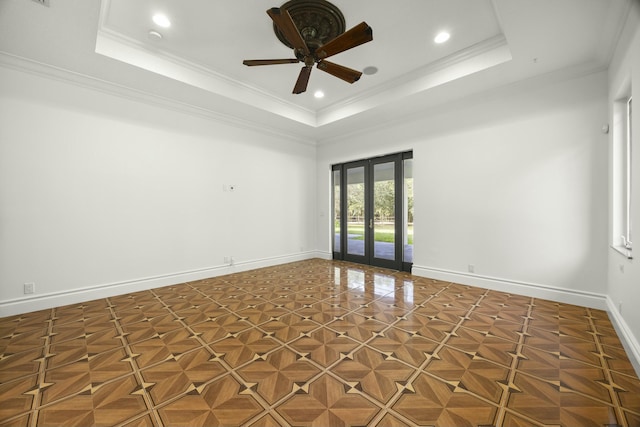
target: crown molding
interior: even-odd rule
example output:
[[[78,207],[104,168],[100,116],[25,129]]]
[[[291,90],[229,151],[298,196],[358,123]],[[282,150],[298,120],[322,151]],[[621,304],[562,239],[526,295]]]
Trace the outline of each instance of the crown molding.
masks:
[[[298,106],[268,93],[200,65],[160,50],[152,51],[144,47],[141,43],[105,28],[99,28],[97,34],[95,52],[99,54],[189,85],[208,92],[264,110],[312,127],[316,127],[317,123],[315,112]]]
[[[302,107],[211,69],[186,59],[169,53],[160,49],[150,49],[144,44],[117,31],[110,28],[107,22],[107,18],[110,14],[111,0],[102,0],[96,38],[95,52],[99,54],[140,68],[215,94],[279,115],[283,117],[316,128],[316,115],[314,111]]]
[[[316,146],[318,141],[308,136],[284,132],[278,129],[258,124],[254,122],[218,112],[210,109],[179,101],[84,74],[15,55],[0,50],[0,66],[31,74],[48,79],[57,81],[115,96],[129,100],[167,109],[214,121],[245,130],[248,129],[285,139],[305,145]]]
[[[629,22],[633,17],[632,9],[635,3],[630,0],[622,0],[611,3],[612,8],[608,15],[602,30],[604,35],[601,39],[596,51],[596,59],[608,66],[612,62],[617,46],[620,42],[623,33],[627,25],[633,26],[635,24]],[[637,9],[637,2],[635,6]]]
[[[319,127],[403,98],[422,92],[509,61],[513,58],[504,35],[500,34],[461,50],[430,64],[407,73],[400,77],[388,83],[374,87],[357,96],[332,105],[319,111],[317,122]]]
[[[388,83],[376,86],[354,97],[345,99],[316,111],[299,106],[262,89],[250,85],[206,67],[129,37],[109,25],[108,20],[111,9],[111,0],[102,0],[97,32],[96,53],[130,64],[201,89],[251,106],[314,128],[318,128],[351,117],[410,95],[425,91],[457,79],[513,59],[505,37],[501,33],[463,49],[453,54],[427,65],[411,71]]]
[[[597,62],[589,62],[578,65],[564,68],[524,79],[484,88],[479,91],[433,106],[429,106],[415,111],[410,114],[403,115],[374,125],[356,129],[352,131],[335,136],[319,139],[317,143],[318,146],[329,145],[363,135],[389,128],[404,126],[410,123],[421,120],[433,112],[441,113],[445,111],[459,108],[463,105],[469,105],[475,103],[485,103],[489,97],[496,96],[516,90],[524,90],[588,76],[589,75],[607,71],[607,66]]]

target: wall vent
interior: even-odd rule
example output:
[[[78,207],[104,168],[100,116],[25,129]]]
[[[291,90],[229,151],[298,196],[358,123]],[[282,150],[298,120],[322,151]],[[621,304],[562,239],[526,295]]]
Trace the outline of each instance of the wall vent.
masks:
[[[33,1],[47,7],[50,5],[50,0],[31,0]]]

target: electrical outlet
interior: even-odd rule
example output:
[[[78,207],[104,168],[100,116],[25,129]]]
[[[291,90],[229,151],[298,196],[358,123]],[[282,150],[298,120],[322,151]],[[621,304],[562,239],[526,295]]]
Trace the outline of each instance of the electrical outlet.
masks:
[[[618,308],[619,314],[622,314],[622,308],[623,304],[622,301],[619,301],[619,306]]]
[[[27,283],[24,283],[24,294],[31,294],[35,293],[35,283],[31,282]]]
[[[224,258],[224,264],[229,264],[230,260],[229,262],[229,258],[230,257],[226,256]]]
[[[621,264],[619,266],[619,271],[622,273],[624,273],[624,266],[625,265]]]
[[[468,272],[473,273],[475,272],[475,266],[471,264],[469,264],[468,267]]]

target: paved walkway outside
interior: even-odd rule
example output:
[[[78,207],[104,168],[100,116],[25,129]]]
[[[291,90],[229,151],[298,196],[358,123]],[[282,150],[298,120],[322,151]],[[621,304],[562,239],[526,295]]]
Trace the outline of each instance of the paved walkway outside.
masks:
[[[393,260],[395,256],[395,244],[388,242],[374,242],[374,257],[376,258]],[[347,243],[347,253],[354,255],[364,255],[364,240],[359,240],[351,238],[359,235],[349,235]],[[413,262],[413,244],[407,244],[404,248],[404,262]],[[335,238],[334,247],[340,247],[340,235],[336,233]]]

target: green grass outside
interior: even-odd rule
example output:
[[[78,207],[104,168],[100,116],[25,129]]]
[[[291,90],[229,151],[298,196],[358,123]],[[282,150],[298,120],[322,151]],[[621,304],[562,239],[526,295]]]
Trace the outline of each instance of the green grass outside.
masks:
[[[374,229],[375,233],[375,241],[392,243],[395,241],[394,224],[376,224]],[[349,237],[354,240],[364,240],[364,224],[360,223],[348,223],[348,234],[353,237]],[[413,244],[413,225],[408,225],[408,244]]]

